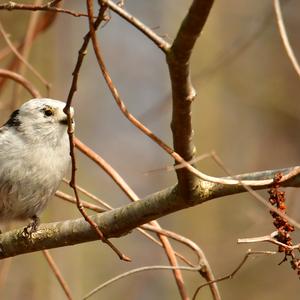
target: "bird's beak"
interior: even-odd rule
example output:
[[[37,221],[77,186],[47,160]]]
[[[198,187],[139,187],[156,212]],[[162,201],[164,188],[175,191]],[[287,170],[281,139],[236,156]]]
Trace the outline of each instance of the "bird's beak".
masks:
[[[68,125],[68,119],[67,115],[64,115],[64,116],[59,122],[64,125]],[[72,107],[70,110],[71,123],[73,127],[74,125],[74,117],[73,119],[74,115],[74,111]]]

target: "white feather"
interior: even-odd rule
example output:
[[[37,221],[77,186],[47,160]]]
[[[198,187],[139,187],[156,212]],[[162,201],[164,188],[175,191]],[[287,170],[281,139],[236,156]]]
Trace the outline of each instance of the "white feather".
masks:
[[[32,99],[22,105],[19,109],[4,126],[0,128],[0,220],[24,219],[38,216],[45,207],[49,199],[53,197],[62,179],[65,175],[70,165],[69,142],[67,131],[67,125],[65,124],[66,116],[63,110],[65,103],[56,100],[48,99]],[[53,112],[53,115],[47,116],[46,110]]]

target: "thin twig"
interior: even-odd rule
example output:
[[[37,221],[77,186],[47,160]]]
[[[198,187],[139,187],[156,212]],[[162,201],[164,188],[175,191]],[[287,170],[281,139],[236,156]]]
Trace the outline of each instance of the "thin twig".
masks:
[[[99,213],[109,210],[113,209],[112,207],[105,203],[97,197],[84,189],[81,187],[77,185],[77,189],[82,192],[87,196],[96,201],[107,208],[108,209],[104,209],[97,205],[94,205],[88,202],[81,200],[83,206],[88,209],[92,210]],[[70,203],[76,204],[76,198],[73,197],[67,194],[60,191],[57,191],[55,194],[57,197]],[[163,244],[153,237],[150,234],[140,227],[136,229],[149,239],[161,247],[163,247]],[[185,257],[179,253],[175,251],[174,250],[175,255],[188,265],[193,266],[193,264]],[[69,182],[65,180],[63,181],[68,184]]]
[[[22,76],[14,72],[8,70],[0,69],[0,77],[3,77],[11,79],[17,82],[23,86],[33,97],[37,98],[41,98],[41,96],[38,90],[26,79]]]
[[[22,47],[20,50],[21,55],[25,61],[27,61],[29,57],[32,47],[31,47],[39,21],[40,12],[36,13],[38,14],[31,14],[29,20],[25,36]],[[14,110],[18,107],[20,106],[20,91],[21,91],[19,86],[17,86],[13,91],[13,98],[12,96],[11,106],[12,110]],[[17,70],[19,74],[25,77],[27,64],[17,64]],[[35,5],[38,5],[42,3],[42,0],[35,0]],[[50,87],[46,85],[46,89]],[[49,94],[49,89],[48,92]]]
[[[37,78],[39,78],[42,83],[46,86],[47,90],[49,90],[51,86],[49,82],[30,64],[20,53],[10,40],[9,37],[9,36],[5,31],[1,22],[0,23],[0,31],[3,37],[11,50],[18,58],[24,64],[34,73]]]
[[[288,56],[295,70],[299,77],[300,77],[300,66],[296,57],[289,41],[288,37],[284,23],[281,9],[280,4],[280,0],[274,0],[273,2],[277,20],[279,30],[282,41],[285,48]]]
[[[58,267],[50,254],[50,253],[48,250],[44,250],[42,251],[49,265],[58,281],[63,289],[66,296],[69,300],[73,300],[70,289],[67,284],[60,271]]]
[[[89,25],[91,36],[92,43],[97,60],[102,72],[103,72],[104,63],[100,54],[99,47],[98,43],[96,38],[95,29],[92,22],[93,10],[93,3],[91,0],[87,0],[87,7],[89,18]],[[167,255],[169,261],[171,265],[176,266],[177,264],[177,260],[174,252],[170,243],[166,237],[162,235],[158,235],[161,241]],[[183,279],[181,272],[178,270],[172,270],[178,287],[183,300],[187,300],[188,298]],[[99,13],[100,15],[101,10],[106,8],[106,5],[101,3],[101,8]],[[105,79],[108,85],[112,85],[107,80],[108,77],[103,74]],[[156,222],[151,223],[158,228],[161,226]],[[140,199],[137,195],[134,195],[135,201]]]
[[[13,52],[12,51],[10,48],[10,47],[7,46],[7,47],[2,48],[0,52],[0,61],[4,59]]]
[[[53,13],[49,12],[51,13],[46,13],[41,17],[39,18],[37,23],[32,34],[30,42],[28,39],[24,38],[23,40],[18,47],[18,51],[22,53],[22,49],[25,47],[25,43],[26,41],[28,47],[29,47],[29,43],[32,44],[37,36],[47,30],[53,23],[55,19],[57,14]],[[9,64],[6,68],[7,69],[12,71],[16,71],[18,68],[20,64],[19,58],[15,57],[14,58]],[[1,80],[0,81],[0,91],[4,85],[6,81],[5,78]]]
[[[76,188],[82,193],[91,199],[95,201],[99,204],[103,206],[105,210],[108,210],[113,208],[108,204],[90,192],[78,185],[76,185]],[[63,182],[69,185],[69,180],[63,178]]]
[[[80,212],[84,218],[96,232],[102,242],[106,243],[119,257],[122,260],[126,261],[130,261],[130,258],[125,255],[118,250],[103,234],[95,222],[89,217],[85,211],[81,201],[79,197],[78,192],[76,185],[76,172],[77,168],[76,165],[76,161],[74,149],[74,129],[72,117],[71,112],[71,105],[73,96],[77,88],[77,81],[79,72],[90,38],[89,32],[84,38],[84,42],[79,51],[78,59],[73,74],[73,79],[66,105],[64,111],[67,116],[68,122],[68,130],[70,149],[70,153],[72,165],[72,170],[70,183],[70,187],[73,189],[76,200],[77,207]],[[100,24],[103,19],[105,9],[100,11],[98,18],[93,22],[92,26],[97,28]]]
[[[76,198],[69,195],[63,192],[58,190],[57,192],[56,190],[55,196],[57,196],[59,198],[69,202],[72,203],[76,204],[77,203]],[[98,213],[101,213],[107,211],[107,210],[100,207],[96,205],[94,205],[88,202],[81,200],[80,200],[84,208],[87,208],[92,210]]]
[[[57,7],[46,4],[47,5],[39,5],[25,4],[17,3],[10,1],[10,2],[2,4],[0,4],[0,10],[10,10],[8,11],[14,10],[18,10],[37,11],[46,11],[53,12],[62,13],[74,16],[75,17],[87,17],[87,14],[78,12],[76,12],[62,8]]]
[[[142,22],[125,10],[122,6],[117,4],[110,0],[103,0],[101,1],[102,5],[107,5],[108,7],[122,18],[132,25],[144,34],[158,46],[162,51],[166,53],[170,48],[170,44],[152,30]]]
[[[117,281],[134,274],[147,271],[162,270],[173,270],[194,271],[199,271],[201,268],[201,266],[192,267],[182,266],[171,266],[160,265],[156,265],[152,266],[147,266],[134,269],[123,273],[118,275],[111,279],[103,283],[95,288],[82,298],[85,300],[89,298],[104,288],[116,282]]]
[[[166,144],[160,139],[150,130],[134,117],[127,109],[111,79],[110,75],[109,75],[100,52],[98,44],[96,40],[98,51],[94,51],[103,75],[112,94],[115,100],[121,111],[128,120],[136,127],[149,137],[156,143],[176,160],[176,162],[180,163],[187,169],[192,173],[198,177],[206,181],[228,185],[239,185],[240,181],[235,179],[229,178],[219,178],[207,175],[201,172],[195,168],[186,161],[176,152]],[[273,178],[263,180],[257,180],[251,181],[243,180],[242,183],[249,186],[265,186],[273,182]],[[300,173],[300,167],[296,167],[291,173],[287,174],[282,178],[281,183],[295,176]]]
[[[243,183],[246,181],[244,181],[238,180],[245,190],[257,200],[263,204],[266,207],[272,211],[277,213],[280,216],[298,228],[300,228],[300,223],[299,223],[284,213],[279,209],[273,206],[265,199],[259,194],[255,191],[249,186]],[[212,158],[213,156],[214,160],[218,165],[220,167],[227,173],[230,177],[238,179],[240,177],[236,176],[233,176],[230,170],[228,170],[221,159],[220,159],[216,153],[212,153]],[[274,182],[274,175],[273,174],[273,178],[272,182]],[[282,181],[283,180],[278,181],[281,183]],[[283,175],[282,178],[284,177]]]
[[[237,242],[237,243],[241,244],[246,243],[255,243],[268,242],[276,245],[282,247],[287,250],[292,250],[297,249],[299,248],[299,244],[293,245],[288,245],[279,241],[273,237],[279,236],[278,235],[278,231],[275,231],[271,233],[271,234],[263,236],[251,238],[239,238]]]
[[[193,296],[192,300],[196,300],[197,295],[201,289],[209,284],[218,282],[223,281],[227,279],[232,279],[234,276],[242,267],[246,262],[248,259],[250,255],[262,255],[260,254],[267,255],[272,255],[276,254],[276,252],[268,251],[252,251],[250,248],[242,260],[234,270],[233,272],[228,275],[225,276],[217,279],[213,281],[205,283],[199,286],[196,290]]]

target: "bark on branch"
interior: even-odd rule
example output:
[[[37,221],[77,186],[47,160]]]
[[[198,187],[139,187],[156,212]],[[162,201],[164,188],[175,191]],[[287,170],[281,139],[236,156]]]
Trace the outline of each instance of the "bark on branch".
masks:
[[[213,199],[224,196],[244,192],[245,188],[241,185],[225,185],[199,180],[197,180],[197,187],[193,192],[189,202],[186,197],[182,197],[177,185],[148,196],[140,201],[134,202],[108,212],[91,216],[92,220],[96,222],[102,232],[107,238],[118,237],[128,234],[130,231],[139,226],[166,215],[185,208],[194,206]],[[46,224],[42,224],[32,238],[24,238],[22,229],[13,230],[0,235],[0,257],[1,259],[26,253],[59,247],[68,246],[91,241],[98,240],[98,236],[91,226],[82,218],[78,219]],[[292,168],[287,169],[273,170],[240,175],[239,178],[249,180],[267,178],[271,178],[279,172],[285,174],[289,172]],[[300,174],[283,184],[287,187],[300,187]],[[261,186],[252,188],[256,189],[263,189],[269,186]]]
[[[191,117],[192,113],[192,102],[195,98],[196,94],[191,82],[190,70],[190,66],[189,62],[193,48],[205,24],[211,8],[213,4],[214,0],[194,0],[188,12],[181,25],[177,35],[171,47],[166,56],[169,70],[172,88],[173,108],[171,127],[172,128],[174,149],[185,161],[191,161],[194,157],[196,150],[192,140],[193,134],[192,121]],[[177,169],[178,182],[181,192],[185,197],[189,198],[196,184],[196,177],[186,169]]]

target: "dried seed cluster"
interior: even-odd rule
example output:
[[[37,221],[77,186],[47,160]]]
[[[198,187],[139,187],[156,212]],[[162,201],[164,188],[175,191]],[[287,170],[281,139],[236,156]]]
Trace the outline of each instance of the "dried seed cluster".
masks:
[[[281,263],[289,259],[291,265],[294,270],[297,270],[298,275],[300,276],[300,259],[296,257],[294,251],[291,247],[293,246],[291,234],[295,229],[293,225],[292,225],[285,219],[273,211],[269,211],[273,218],[273,223],[277,230],[278,234],[275,238],[280,242],[288,247],[283,246],[279,246],[278,252],[284,252],[285,256]],[[287,209],[285,201],[285,192],[279,190],[280,186],[280,181],[282,177],[281,173],[275,174],[273,187],[268,191],[269,195],[269,202],[283,213],[285,214]]]

